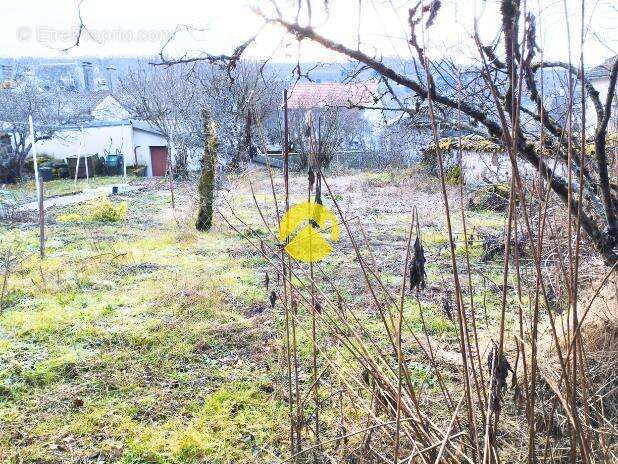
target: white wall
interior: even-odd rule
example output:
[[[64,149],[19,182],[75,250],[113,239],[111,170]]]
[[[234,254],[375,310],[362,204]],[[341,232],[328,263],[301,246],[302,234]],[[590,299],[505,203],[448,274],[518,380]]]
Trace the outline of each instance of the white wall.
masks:
[[[203,156],[204,148],[188,148],[188,158],[187,169],[190,171],[199,171],[201,168],[201,161]]]
[[[45,154],[58,159],[64,159],[67,157],[86,154],[88,155],[95,154],[103,157],[106,149],[113,153],[118,149],[121,151],[126,151],[130,143],[130,131],[126,131],[130,126],[117,125],[119,126],[97,127],[84,127],[84,142],[83,149],[81,149],[81,142],[82,134],[79,129],[59,131],[55,133],[53,139],[37,142],[37,152],[40,154]]]
[[[147,166],[147,175],[152,176],[152,167],[150,153],[150,146],[168,146],[164,136],[141,130],[133,128],[133,146],[135,151],[128,155],[127,161],[127,165],[134,165],[135,156],[134,153],[137,155],[138,164],[145,165]]]
[[[605,105],[606,100],[609,88],[609,77],[604,77],[590,80],[594,88],[598,91],[601,104]],[[590,99],[588,98],[586,110],[587,127],[592,129],[596,128],[597,120],[595,109]],[[618,130],[618,107],[618,103],[614,102],[612,109],[612,118],[608,126],[608,130],[611,132]],[[618,101],[618,95],[613,98]]]
[[[166,139],[161,135],[138,129],[127,123],[112,126],[94,127],[84,127],[83,133],[84,139],[83,149],[81,148],[82,132],[78,129],[65,130],[56,132],[53,139],[37,142],[37,153],[46,155],[59,159],[63,159],[80,154],[79,156],[96,154],[104,157],[106,149],[112,154],[119,150],[125,157],[126,166],[135,166],[137,157],[137,164],[147,166],[147,176],[152,176],[152,169],[150,153],[150,146],[167,146]]]
[[[474,152],[462,151],[462,163],[466,184],[470,185],[481,184],[487,181],[492,182],[506,182],[511,178],[512,172],[512,163],[508,154],[504,153]],[[520,176],[525,179],[531,179],[538,174],[535,168],[529,163],[518,158],[517,163]],[[567,175],[566,167],[563,161],[559,161],[555,166],[555,170],[557,174],[563,177]],[[553,170],[554,166],[554,160],[549,160],[548,164]],[[452,160],[455,162],[457,155],[455,150]]]

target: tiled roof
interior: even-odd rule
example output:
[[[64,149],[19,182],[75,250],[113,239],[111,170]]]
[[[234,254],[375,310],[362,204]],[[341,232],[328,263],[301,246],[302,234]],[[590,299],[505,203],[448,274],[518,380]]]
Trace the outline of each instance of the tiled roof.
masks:
[[[90,117],[91,113],[94,109],[103,99],[109,95],[109,92],[105,91],[81,91],[75,92],[48,93],[49,97],[63,102],[66,109],[78,117],[82,117],[86,118]]]
[[[81,91],[77,92],[73,91],[53,92],[42,91],[36,90],[36,97],[37,105],[49,112],[56,114],[62,117],[65,116],[74,119],[88,119],[92,117],[90,112],[110,93],[106,92],[91,92]],[[2,95],[19,97],[20,88],[0,89]]]
[[[328,106],[347,107],[351,105],[359,105],[366,106],[375,104],[374,95],[377,89],[378,83],[374,81],[368,81],[366,82],[342,84],[344,83],[297,83],[290,89],[288,99],[288,107],[291,109],[308,109]]]
[[[119,96],[108,91],[80,91],[76,92],[42,92],[41,97],[46,100],[50,108],[56,108],[60,113],[65,115],[70,120],[88,120],[92,119],[94,110],[106,97],[111,96],[122,106],[129,111],[126,105],[121,102]]]
[[[609,77],[610,72],[615,63],[618,58],[618,54],[604,61],[601,65],[595,67],[588,71],[587,76],[589,79]]]

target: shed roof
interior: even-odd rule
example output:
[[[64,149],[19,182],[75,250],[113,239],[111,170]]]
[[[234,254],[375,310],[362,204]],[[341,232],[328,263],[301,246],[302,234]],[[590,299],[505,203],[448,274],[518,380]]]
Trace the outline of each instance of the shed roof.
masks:
[[[365,81],[367,82],[353,83],[296,83],[290,90],[288,100],[288,108],[293,109],[308,109],[328,106],[341,107],[347,107],[355,105],[367,106],[375,102],[374,95],[379,84],[375,81]]]
[[[165,135],[159,130],[146,121],[131,119],[122,119],[120,120],[93,120],[85,122],[82,124],[73,124],[62,126],[59,130],[74,130],[82,128],[92,128],[107,127],[126,126],[130,125],[135,129],[161,136]]]

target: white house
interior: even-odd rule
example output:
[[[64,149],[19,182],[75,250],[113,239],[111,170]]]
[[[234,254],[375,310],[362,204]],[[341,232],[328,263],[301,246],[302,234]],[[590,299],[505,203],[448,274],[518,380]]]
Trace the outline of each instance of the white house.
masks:
[[[80,124],[73,124],[56,131],[52,139],[36,142],[37,153],[47,155],[57,159],[95,154],[101,157],[111,154],[122,153],[127,166],[144,165],[146,169],[146,176],[164,176],[167,170],[169,149],[166,137],[148,122],[131,119],[131,113],[120,103],[116,97],[108,92],[67,92],[62,94],[62,98],[67,100],[65,105],[76,119],[86,121]]]
[[[64,159],[78,155],[82,156],[95,154],[101,157],[111,154],[121,153],[127,166],[146,166],[146,176],[161,176],[165,175],[167,167],[168,146],[166,137],[146,122],[129,119],[119,120],[94,120],[78,126],[68,126],[64,129],[56,131],[52,139],[37,142],[37,152],[58,159]]]
[[[378,81],[369,80],[364,82],[350,83],[327,82],[323,83],[305,82],[296,82],[288,91],[288,98],[287,105],[292,115],[296,114],[303,117],[311,110],[322,110],[330,108],[340,108],[345,112],[340,119],[340,124],[345,124],[346,116],[356,115],[359,119],[348,119],[348,122],[365,123],[364,127],[357,127],[352,140],[346,140],[341,148],[346,149],[351,149],[357,146],[375,145],[377,134],[383,127],[383,119],[381,111],[375,109],[378,86]]]
[[[604,105],[608,94],[610,82],[610,74],[612,68],[618,59],[618,54],[605,61],[600,65],[589,70],[586,75],[590,82],[599,93],[601,104]],[[611,118],[608,125],[608,132],[618,132],[618,96],[615,88],[614,100],[612,105]],[[596,127],[597,120],[596,113],[592,104],[587,105],[586,117],[590,122],[592,127]]]

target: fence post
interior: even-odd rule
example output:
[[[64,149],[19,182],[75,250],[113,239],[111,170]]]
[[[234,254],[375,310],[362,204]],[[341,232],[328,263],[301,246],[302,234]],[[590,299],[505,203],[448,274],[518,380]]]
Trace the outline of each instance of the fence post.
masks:
[[[41,181],[38,193],[40,194],[38,199],[39,205],[39,218],[40,240],[40,257],[45,259],[45,221],[44,198],[44,182]]]

